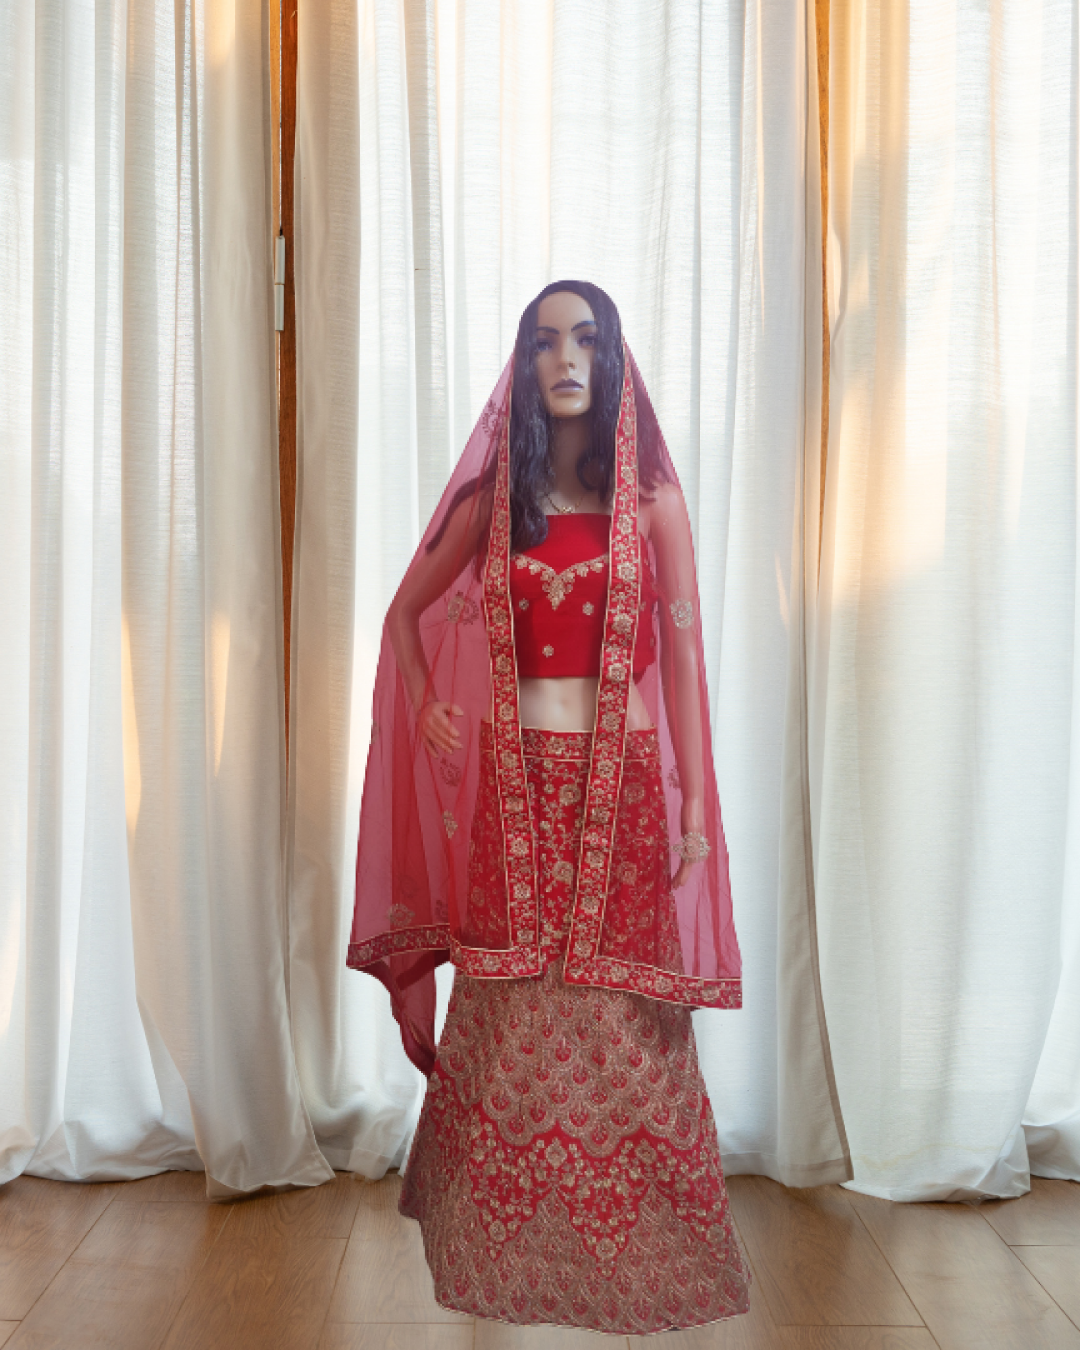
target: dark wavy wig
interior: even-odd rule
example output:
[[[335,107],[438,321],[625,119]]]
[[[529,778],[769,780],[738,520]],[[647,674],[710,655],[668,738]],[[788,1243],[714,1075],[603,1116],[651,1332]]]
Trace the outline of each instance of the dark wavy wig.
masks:
[[[511,548],[518,553],[542,543],[549,532],[543,503],[554,484],[551,456],[556,420],[548,411],[536,372],[538,308],[543,300],[554,293],[569,292],[579,295],[590,305],[597,327],[591,375],[591,435],[589,445],[577,463],[577,476],[584,489],[595,491],[605,506],[612,501],[615,482],[615,446],[624,374],[624,354],[620,316],[612,299],[598,285],[576,280],[561,280],[547,285],[522,312],[515,344],[509,437],[510,450]],[[429,551],[437,546],[456,507],[478,490],[476,478],[462,485],[450,503],[443,522],[427,545]],[[639,449],[639,490],[648,493],[662,476],[658,463],[646,462]],[[494,484],[494,459],[478,486],[482,494]]]

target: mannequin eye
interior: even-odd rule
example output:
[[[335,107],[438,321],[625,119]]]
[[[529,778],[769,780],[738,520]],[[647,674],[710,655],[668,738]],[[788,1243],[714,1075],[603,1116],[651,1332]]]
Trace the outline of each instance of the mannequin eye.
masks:
[[[539,352],[550,350],[552,345],[549,339],[537,339],[536,347],[536,351]]]
[[[595,347],[596,345],[597,339],[595,334],[584,334],[579,340],[580,346]]]

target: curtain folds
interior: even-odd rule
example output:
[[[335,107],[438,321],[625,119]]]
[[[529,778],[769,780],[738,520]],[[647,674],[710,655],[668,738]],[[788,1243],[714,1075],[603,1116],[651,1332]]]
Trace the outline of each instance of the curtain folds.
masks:
[[[813,0],[307,0],[300,6],[297,166],[298,480],[289,793],[285,791],[275,439],[267,19],[254,0],[13,0],[0,8],[0,632],[0,1182],[19,1173],[91,1180],[205,1166],[214,1196],[328,1179],[334,1166],[377,1177],[404,1157],[424,1086],[404,1057],[383,988],[345,969],[358,813],[380,629],[388,601],[513,340],[520,309],[549,279],[580,275],[608,288],[619,306],[688,496],[697,550],[717,767],[744,970],[744,1011],[694,1015],[728,1172],[761,1172],[793,1186],[840,1180],[901,1201],[1021,1194],[1031,1173],[1080,1179],[1080,663],[1077,658],[1078,36],[1075,0],[832,0],[829,250],[830,430],[822,503],[819,191]]]
[[[275,400],[270,274],[269,68],[265,9],[251,0],[193,2],[16,0],[0,9],[0,282],[6,302],[0,365],[0,553],[5,584],[0,592],[0,795],[4,825],[0,872],[0,1181],[23,1171],[60,1178],[99,1179],[205,1166],[211,1195],[282,1183],[314,1184],[333,1175],[315,1143],[296,1078],[286,1009],[280,605],[277,571]]]
[[[762,1172],[800,1186],[850,1177],[817,975],[806,768],[785,725],[791,698],[803,703],[804,425],[820,418],[819,350],[821,304],[813,14],[800,0],[603,1],[585,6],[538,0],[315,0],[301,8],[298,101],[300,432],[294,687],[294,797],[291,848],[291,981],[298,1066],[323,1150],[375,1176],[403,1154],[420,1102],[421,1080],[405,1063],[383,989],[343,970],[358,814],[378,642],[386,606],[513,341],[521,308],[548,280],[575,275],[601,283],[617,301],[690,503],[698,557],[719,783],[730,850],[747,1004],[742,1014],[699,1014],[694,1022],[729,1170]]]
[[[1020,1195],[1031,1173],[1080,1178],[1080,885],[1076,876],[1077,726],[1077,15],[1073,0],[1006,0],[989,8],[976,0],[832,0],[830,231],[832,352],[831,419],[820,584],[811,609],[809,750],[825,997],[859,1189],[900,1200]]]

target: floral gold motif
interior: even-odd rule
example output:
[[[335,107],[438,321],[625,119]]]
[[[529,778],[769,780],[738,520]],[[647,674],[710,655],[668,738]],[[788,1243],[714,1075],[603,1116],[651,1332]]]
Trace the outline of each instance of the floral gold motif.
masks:
[[[533,575],[543,576],[542,587],[549,599],[553,610],[557,609],[571,592],[576,579],[586,577],[590,572],[597,573],[601,572],[606,568],[608,559],[606,555],[575,564],[561,572],[557,572],[541,560],[524,555],[515,555],[515,563],[518,569],[526,569]]]
[[[711,853],[711,846],[705,836],[697,832],[690,831],[684,834],[681,839],[672,845],[673,851],[686,861],[693,864],[704,860]]]
[[[671,602],[669,606],[673,623],[680,629],[687,628],[692,624],[694,616],[694,608],[692,600],[679,599]]]
[[[479,617],[479,608],[476,601],[460,592],[458,592],[448,600],[447,611],[448,622],[454,623],[471,624]]]

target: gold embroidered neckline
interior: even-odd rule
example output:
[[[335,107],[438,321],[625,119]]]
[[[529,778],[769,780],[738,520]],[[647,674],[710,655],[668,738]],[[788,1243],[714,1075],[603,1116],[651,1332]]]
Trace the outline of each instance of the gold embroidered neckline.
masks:
[[[593,559],[575,564],[559,572],[540,560],[521,554],[514,554],[514,562],[519,569],[527,569],[533,575],[541,574],[543,578],[542,586],[551,603],[553,609],[557,609],[572,589],[576,579],[585,576],[590,572],[599,573],[607,566],[608,557],[606,553]]]

